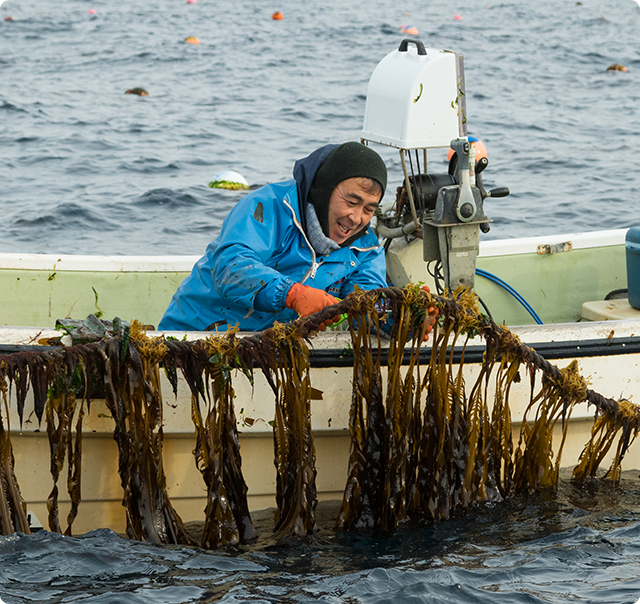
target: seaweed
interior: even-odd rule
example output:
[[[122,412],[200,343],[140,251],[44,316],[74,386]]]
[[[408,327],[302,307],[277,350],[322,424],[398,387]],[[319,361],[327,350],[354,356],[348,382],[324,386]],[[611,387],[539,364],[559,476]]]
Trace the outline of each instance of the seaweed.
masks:
[[[192,355],[191,362],[181,365],[192,392],[192,417],[196,430],[196,446],[194,452],[196,463],[207,485],[207,505],[205,511],[205,521],[201,546],[211,548],[249,542],[257,536],[249,513],[247,499],[247,487],[241,472],[240,448],[233,402],[235,397],[231,376],[231,364],[237,357],[238,341],[235,337],[235,332],[231,332],[225,338],[208,338],[197,351],[200,363],[196,364]],[[202,413],[201,400],[206,406],[206,415]]]
[[[274,327],[264,332],[260,344],[253,349],[258,352],[256,358],[275,394],[275,413],[273,429],[274,441],[274,461],[276,469],[276,499],[277,507],[274,520],[276,538],[281,541],[310,534],[315,530],[315,511],[317,504],[315,453],[311,428],[311,404],[312,390],[309,372],[309,351],[301,331],[294,324],[284,325],[276,323]]]
[[[49,528],[62,533],[58,509],[58,481],[66,461],[71,506],[64,533],[69,535],[81,501],[82,426],[92,398],[103,395],[113,419],[128,537],[155,543],[194,544],[167,493],[163,462],[163,400],[160,384],[161,365],[176,395],[179,371],[191,390],[191,415],[195,429],[194,459],[208,490],[201,547],[216,548],[251,542],[256,536],[248,506],[235,410],[233,380],[240,371],[253,384],[254,370],[261,370],[275,395],[273,433],[277,508],[274,519],[275,537],[282,542],[313,534],[317,501],[315,451],[311,426],[311,401],[316,395],[309,369],[309,342],[327,320],[346,313],[352,344],[353,375],[349,426],[351,445],[343,502],[335,525],[342,530],[367,530],[388,533],[410,518],[431,522],[448,519],[459,510],[521,493],[557,487],[561,457],[573,409],[584,400],[596,408],[591,436],[573,473],[576,481],[595,476],[607,453],[615,452],[605,478],[617,483],[626,451],[640,430],[640,408],[625,400],[615,401],[590,390],[575,361],[563,370],[549,363],[507,329],[480,314],[474,292],[460,289],[437,297],[414,285],[350,293],[343,301],[312,316],[241,338],[235,330],[195,342],[148,337],[142,324],[102,321],[90,316],[86,322],[63,321],[67,336],[80,343],[0,355],[0,533],[29,532],[25,506],[15,475],[8,417],[13,390],[21,425],[29,389],[33,392],[33,411],[38,421],[47,420],[53,487],[48,499]],[[528,372],[531,399],[515,439],[509,400],[512,388]],[[463,365],[468,343],[478,335],[485,341],[484,355],[475,379],[466,384]],[[424,341],[429,307],[436,306],[440,315],[428,345]],[[552,442],[555,428],[560,428],[560,443]],[[454,349],[462,351],[462,361],[454,362]]]

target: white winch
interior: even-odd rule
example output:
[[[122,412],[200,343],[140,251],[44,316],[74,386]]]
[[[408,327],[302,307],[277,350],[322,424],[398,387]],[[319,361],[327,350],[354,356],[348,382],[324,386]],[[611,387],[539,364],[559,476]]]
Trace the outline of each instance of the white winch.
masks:
[[[479,248],[479,230],[488,231],[490,221],[484,214],[483,201],[487,196],[501,197],[509,194],[508,188],[484,191],[480,174],[489,162],[485,157],[476,163],[475,149],[467,137],[467,119],[463,56],[451,51],[426,48],[420,40],[404,39],[396,51],[389,53],[376,67],[369,82],[361,142],[385,145],[399,149],[404,176],[404,186],[391,210],[378,216],[378,233],[387,240],[386,250],[392,239],[400,237],[423,238],[423,259],[428,263],[435,262],[447,288],[453,290],[459,285],[473,288],[476,260]],[[427,171],[427,149],[451,147],[455,152],[450,160],[448,174],[432,174]]]

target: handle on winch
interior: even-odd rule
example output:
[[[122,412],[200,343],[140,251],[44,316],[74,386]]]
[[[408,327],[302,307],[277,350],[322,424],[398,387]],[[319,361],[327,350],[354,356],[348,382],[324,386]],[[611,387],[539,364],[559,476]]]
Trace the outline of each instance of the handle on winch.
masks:
[[[488,196],[492,198],[497,198],[509,196],[510,192],[509,188],[505,187],[497,187],[499,188],[492,189],[488,192]]]
[[[404,38],[401,42],[398,49],[399,52],[408,52],[408,44],[411,43],[416,45],[418,55],[427,55],[425,47],[422,41],[418,40]]]

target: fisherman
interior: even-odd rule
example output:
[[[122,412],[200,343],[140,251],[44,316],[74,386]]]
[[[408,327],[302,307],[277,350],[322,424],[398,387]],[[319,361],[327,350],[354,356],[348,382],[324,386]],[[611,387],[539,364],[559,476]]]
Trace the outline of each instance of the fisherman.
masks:
[[[387,182],[387,170],[382,158],[373,150],[357,141],[338,145],[326,145],[295,163],[292,180],[263,186],[240,200],[224,221],[220,235],[213,241],[174,295],[159,325],[160,330],[225,330],[238,324],[242,331],[260,331],[270,327],[277,321],[284,323],[319,311],[337,302],[355,289],[369,290],[387,286],[384,251],[369,224],[384,194]]]

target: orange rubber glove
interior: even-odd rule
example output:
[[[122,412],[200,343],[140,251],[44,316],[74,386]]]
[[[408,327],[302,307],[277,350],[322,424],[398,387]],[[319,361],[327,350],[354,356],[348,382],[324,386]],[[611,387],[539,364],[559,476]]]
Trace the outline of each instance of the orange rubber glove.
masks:
[[[288,292],[286,299],[286,307],[294,310],[301,316],[305,317],[315,313],[328,306],[336,304],[340,301],[323,290],[295,283]],[[333,320],[327,320],[320,326],[320,330],[324,331],[327,325],[331,325],[339,319],[339,315]]]
[[[428,316],[426,319],[427,325],[424,338],[425,343],[429,339],[429,335],[432,331],[437,318],[439,314],[439,309],[432,307],[428,308]],[[425,285],[426,286],[421,287],[422,290],[430,293],[429,287]]]

